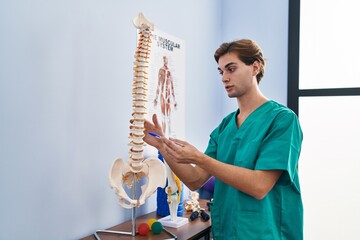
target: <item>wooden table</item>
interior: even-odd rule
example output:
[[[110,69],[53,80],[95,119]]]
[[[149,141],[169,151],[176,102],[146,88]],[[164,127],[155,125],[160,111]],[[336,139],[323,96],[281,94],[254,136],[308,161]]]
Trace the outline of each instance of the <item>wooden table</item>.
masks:
[[[211,224],[211,219],[205,223],[200,217],[178,228],[163,227],[176,236],[178,240],[182,240],[189,239],[194,240],[199,239],[203,236],[205,240],[210,240]],[[159,235],[154,235],[151,231],[145,236],[141,236],[138,234],[134,237],[128,235],[124,235],[104,233],[98,233],[98,236],[103,240],[137,239],[142,240],[149,239],[153,240],[174,239],[171,235],[165,231],[162,231]],[[107,230],[118,231],[131,232],[131,226],[132,228],[131,220],[125,222],[107,229]],[[152,212],[142,216],[137,217],[136,222],[136,226],[142,223],[147,222],[150,218],[154,218],[158,219],[163,217],[156,215],[156,212]],[[206,209],[206,213],[210,214],[207,208],[206,204],[207,200],[200,200],[200,206]],[[91,235],[81,239],[84,240],[96,240],[95,235]],[[183,217],[189,218],[191,212],[184,211]]]

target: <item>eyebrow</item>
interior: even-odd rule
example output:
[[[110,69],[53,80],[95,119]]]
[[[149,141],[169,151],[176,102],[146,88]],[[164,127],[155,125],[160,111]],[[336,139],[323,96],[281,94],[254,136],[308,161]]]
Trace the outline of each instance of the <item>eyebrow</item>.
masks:
[[[237,64],[235,62],[231,62],[227,64],[223,67],[226,69],[232,65]],[[219,68],[218,66],[218,70],[221,71],[223,71]]]

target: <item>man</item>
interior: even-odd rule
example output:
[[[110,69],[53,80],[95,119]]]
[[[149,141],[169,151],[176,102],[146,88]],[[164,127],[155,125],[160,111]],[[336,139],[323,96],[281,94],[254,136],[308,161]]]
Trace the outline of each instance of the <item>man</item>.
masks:
[[[144,140],[159,150],[167,160],[168,164],[178,177],[192,190],[199,189],[212,175],[216,178],[214,190],[213,206],[211,207],[212,229],[214,239],[272,239],[285,239],[294,240],[303,238],[303,209],[298,174],[298,161],[300,153],[302,140],[302,132],[297,116],[289,109],[265,97],[261,92],[258,85],[264,74],[265,60],[260,47],[252,40],[245,39],[222,44],[215,53],[215,59],[218,64],[218,69],[228,96],[237,100],[238,110],[228,115],[211,134],[208,146],[204,154],[188,143],[178,139],[154,138],[147,134]],[[155,114],[152,123],[147,121],[145,126],[147,130],[155,132],[162,136],[162,131]]]

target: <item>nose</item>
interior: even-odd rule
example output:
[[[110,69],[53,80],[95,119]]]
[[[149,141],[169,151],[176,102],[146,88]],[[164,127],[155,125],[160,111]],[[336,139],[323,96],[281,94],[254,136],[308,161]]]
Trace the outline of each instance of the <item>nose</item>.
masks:
[[[223,74],[222,77],[222,82],[225,83],[229,81],[230,80],[229,77],[225,74]]]

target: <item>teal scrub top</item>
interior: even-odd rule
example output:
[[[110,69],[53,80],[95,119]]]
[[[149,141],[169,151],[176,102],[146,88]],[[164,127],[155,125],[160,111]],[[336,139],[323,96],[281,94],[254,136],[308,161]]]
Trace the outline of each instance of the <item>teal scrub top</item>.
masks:
[[[273,188],[261,201],[226,184],[219,179],[215,181],[213,204],[210,209],[211,213],[213,236],[215,240],[222,239],[250,240],[257,239],[287,239],[292,240],[303,239],[303,208],[298,173],[298,161],[300,153],[302,140],[302,131],[296,114],[286,107],[274,101],[270,100],[251,113],[238,129],[236,122],[236,117],[240,110],[234,112],[225,117],[219,126],[211,133],[209,143],[205,153],[209,156],[224,163],[255,170],[283,170],[283,173]]]

